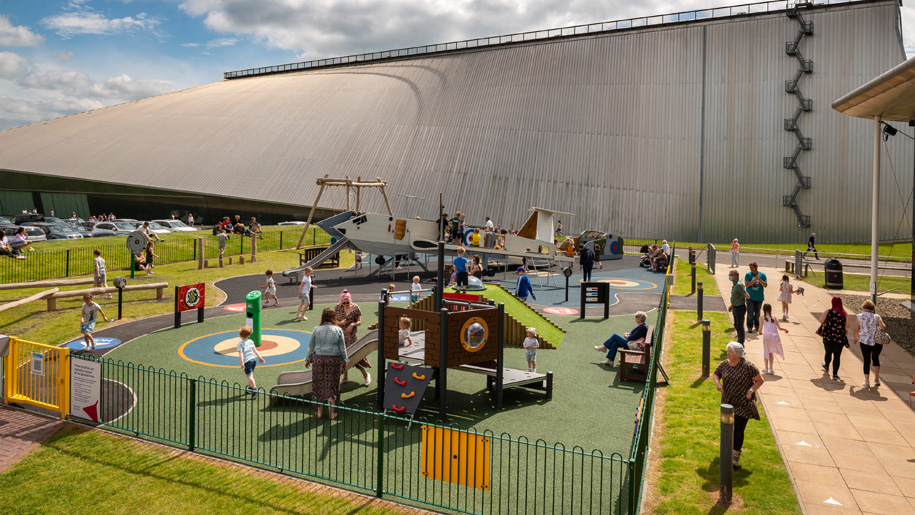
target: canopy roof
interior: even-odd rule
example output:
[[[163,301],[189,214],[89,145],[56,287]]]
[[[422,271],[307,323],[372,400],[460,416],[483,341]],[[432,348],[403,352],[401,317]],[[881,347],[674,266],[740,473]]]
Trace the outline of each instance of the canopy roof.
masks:
[[[880,75],[835,101],[832,106],[836,111],[851,116],[862,118],[872,118],[876,116],[888,121],[909,121],[915,119],[915,58],[911,58],[886,72]]]

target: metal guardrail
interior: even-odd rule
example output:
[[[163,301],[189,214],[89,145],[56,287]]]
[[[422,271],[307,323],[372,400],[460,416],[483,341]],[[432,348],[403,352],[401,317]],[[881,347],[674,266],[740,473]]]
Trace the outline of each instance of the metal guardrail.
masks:
[[[96,246],[54,250],[40,250],[41,242],[34,244],[39,250],[22,253],[28,258],[24,260],[0,258],[0,283],[21,282],[86,275],[92,273],[94,248],[101,250],[108,272],[130,269],[132,258],[124,243],[124,237],[107,237],[98,239]],[[153,264],[167,264],[197,260],[197,238],[176,239],[163,235],[164,241],[155,243],[154,252],[158,255]],[[302,231],[301,227],[291,226],[287,229],[265,230],[257,243],[259,252],[264,251],[294,248]],[[251,251],[251,237],[232,234],[224,254],[228,256],[242,255]],[[206,258],[217,258],[219,254],[217,239],[208,231],[196,233],[204,238],[204,254]],[[329,244],[329,235],[319,229],[312,229],[310,239],[313,244]]]
[[[546,514],[635,513],[630,486],[632,462],[615,453],[609,455],[584,449],[487,431],[464,430],[418,420],[409,425],[406,419],[345,405],[337,406],[338,420],[317,419],[312,412],[316,404],[310,400],[261,392],[254,401],[242,385],[190,377],[178,373],[75,354],[71,358],[101,363],[102,372],[103,424],[110,429],[184,449],[294,476],[317,480],[378,497],[395,498],[431,508],[482,514]],[[485,452],[470,453],[471,442]],[[431,432],[448,436],[430,441]]]
[[[762,13],[785,11],[797,2],[771,1],[681,12],[660,15],[629,18],[620,20],[571,26],[427,45],[329,58],[225,72],[224,79],[231,79],[327,67],[347,65],[452,51],[496,46],[517,43],[633,29]],[[815,5],[856,2],[861,0],[829,0]]]

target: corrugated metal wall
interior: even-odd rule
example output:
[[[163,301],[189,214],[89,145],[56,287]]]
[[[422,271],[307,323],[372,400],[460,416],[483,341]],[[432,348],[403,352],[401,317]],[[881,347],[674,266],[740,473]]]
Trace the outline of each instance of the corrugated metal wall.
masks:
[[[703,238],[708,241],[803,242],[810,230],[817,231],[821,242],[869,239],[870,123],[832,112],[830,102],[902,61],[894,2],[819,8],[804,14],[817,25],[800,50],[814,62],[814,72],[799,83],[815,106],[799,123],[814,147],[800,158],[804,173],[813,177],[813,187],[798,197],[802,210],[811,216],[813,229],[798,229],[794,213],[781,204],[796,182],[781,160],[795,149],[795,136],[783,129],[783,120],[792,115],[798,101],[783,89],[798,63],[783,50],[799,25],[782,13],[695,23],[361,65],[228,81],[125,104],[0,133],[0,168],[308,206],[317,194],[315,179],[324,175],[386,179],[398,215],[433,217],[437,212],[438,191],[444,193],[446,211],[463,210],[476,225],[489,215],[498,224],[519,226],[533,205],[576,213],[566,230],[603,229],[629,237],[699,238],[699,191],[703,194]],[[905,201],[885,172],[881,237],[893,237]],[[902,192],[912,191],[912,149],[901,136],[890,142]],[[700,189],[703,81],[705,85],[704,182]],[[332,190],[321,201],[322,206],[344,206],[342,192]],[[362,206],[381,212],[384,203],[369,193]],[[397,194],[427,198],[422,208]],[[703,41],[707,48],[703,78]]]

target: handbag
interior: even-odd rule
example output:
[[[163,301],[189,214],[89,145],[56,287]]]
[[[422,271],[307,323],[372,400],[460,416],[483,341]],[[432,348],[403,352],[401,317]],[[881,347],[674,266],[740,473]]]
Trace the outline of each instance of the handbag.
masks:
[[[818,328],[815,333],[816,334],[820,336],[823,336],[825,332],[824,328],[824,324],[821,324]]]
[[[880,345],[884,345],[888,344],[892,342],[890,335],[885,331],[881,330],[877,328],[874,334],[874,339],[875,343]]]

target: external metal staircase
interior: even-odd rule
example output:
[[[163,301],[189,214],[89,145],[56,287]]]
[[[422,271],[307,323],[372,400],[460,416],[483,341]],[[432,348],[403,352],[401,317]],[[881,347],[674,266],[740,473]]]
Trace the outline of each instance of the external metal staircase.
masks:
[[[799,227],[810,227],[810,217],[803,214],[797,202],[797,198],[801,190],[810,188],[810,176],[803,176],[799,163],[799,158],[802,152],[812,149],[812,140],[804,135],[797,124],[803,113],[812,110],[812,99],[805,98],[799,86],[800,79],[813,71],[813,64],[811,60],[805,59],[799,48],[800,44],[804,37],[812,34],[814,26],[813,22],[804,21],[799,9],[803,7],[812,7],[813,3],[797,3],[790,7],[786,13],[789,18],[795,19],[801,27],[793,40],[786,43],[785,50],[787,55],[795,57],[799,64],[798,68],[793,79],[785,81],[785,91],[796,96],[799,104],[793,116],[784,120],[784,130],[793,132],[797,140],[797,144],[792,155],[783,159],[783,168],[792,170],[796,176],[797,182],[792,193],[783,197],[783,205],[793,209],[797,218]]]

